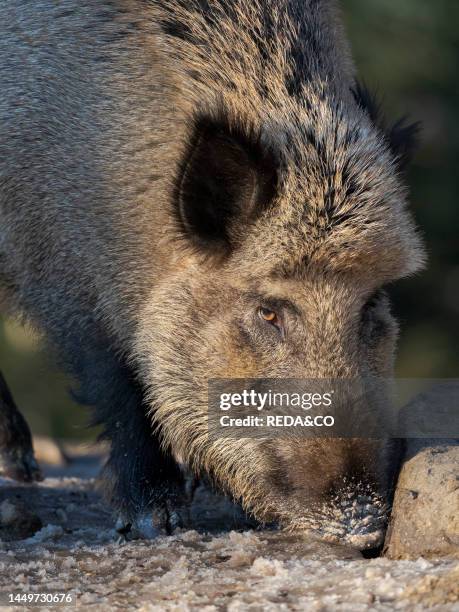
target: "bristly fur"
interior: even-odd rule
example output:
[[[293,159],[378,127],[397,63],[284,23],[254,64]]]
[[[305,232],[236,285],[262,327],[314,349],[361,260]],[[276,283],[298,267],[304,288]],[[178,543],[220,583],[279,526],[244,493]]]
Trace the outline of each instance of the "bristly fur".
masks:
[[[320,525],[352,485],[355,496],[361,491],[380,508],[386,508],[394,466],[393,445],[387,440],[274,440],[265,444],[255,440],[208,439],[207,386],[208,378],[331,378],[391,375],[398,329],[381,287],[418,270],[424,262],[423,247],[407,207],[405,186],[398,167],[405,162],[415,131],[400,124],[383,133],[376,105],[363,88],[355,87],[355,72],[335,1],[329,0],[38,0],[0,2],[0,290],[2,302],[23,313],[46,334],[80,384],[81,394],[93,405],[113,448],[105,471],[108,495],[126,519],[177,496],[182,482],[177,459],[195,470],[207,472],[259,519]],[[281,336],[258,315],[268,302],[285,324]]]
[[[407,117],[402,117],[391,126],[388,126],[382,111],[382,106],[376,94],[371,92],[364,83],[358,82],[351,90],[356,101],[360,107],[368,113],[373,123],[384,133],[392,152],[396,158],[397,164],[400,170],[404,171],[412,160],[418,146],[419,139],[419,135],[421,128],[420,122],[407,123]]]

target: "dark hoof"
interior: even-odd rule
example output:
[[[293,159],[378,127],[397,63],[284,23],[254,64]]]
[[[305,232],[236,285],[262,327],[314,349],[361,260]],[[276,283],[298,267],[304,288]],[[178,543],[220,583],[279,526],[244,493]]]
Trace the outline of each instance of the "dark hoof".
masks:
[[[137,517],[134,521],[127,521],[120,517],[116,524],[116,534],[117,532],[116,540],[118,544],[124,544],[131,541],[140,539],[147,540],[154,539],[161,534],[154,527],[150,516],[146,515]]]
[[[190,522],[189,511],[187,506],[175,505],[168,500],[159,504],[148,513],[137,516],[134,520],[119,517],[116,524],[117,540],[119,544],[138,539],[153,539],[161,535],[171,535],[175,529],[180,528],[188,527]]]
[[[11,478],[17,481],[26,482],[35,482],[42,481],[43,477],[39,466],[35,459],[32,450],[24,451],[20,449],[7,450],[0,451],[0,475],[6,477]]]
[[[153,510],[151,520],[155,529],[168,535],[170,535],[178,528],[184,528],[188,527],[190,522],[189,509],[187,506],[176,505],[170,502],[166,502]]]

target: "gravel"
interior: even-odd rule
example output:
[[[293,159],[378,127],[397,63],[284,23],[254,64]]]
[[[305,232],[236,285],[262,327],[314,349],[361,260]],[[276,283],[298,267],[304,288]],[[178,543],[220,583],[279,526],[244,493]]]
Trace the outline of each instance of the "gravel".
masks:
[[[22,485],[0,478],[0,523],[2,506],[8,523],[0,527],[0,590],[5,604],[7,592],[34,593],[70,593],[74,602],[61,607],[102,610],[133,609],[153,611],[255,611],[310,610],[314,611],[417,610],[459,610],[459,562],[451,558],[392,560],[387,558],[365,559],[354,550],[274,531],[253,529],[240,509],[202,487],[198,490],[192,513],[194,530],[176,531],[173,536],[161,536],[149,541],[139,540],[121,544],[116,542],[115,521],[110,511],[97,494],[95,476],[99,465],[95,461],[61,469],[73,473],[71,477],[55,473],[37,485]],[[34,525],[25,536],[10,537],[16,509],[18,520],[27,508],[29,521]]]

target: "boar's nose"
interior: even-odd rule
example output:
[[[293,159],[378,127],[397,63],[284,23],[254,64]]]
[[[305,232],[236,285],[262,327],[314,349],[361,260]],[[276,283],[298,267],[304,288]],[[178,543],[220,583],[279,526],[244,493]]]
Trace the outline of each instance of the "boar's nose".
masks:
[[[383,500],[376,496],[347,493],[337,496],[333,501],[331,514],[333,518],[328,527],[324,529],[325,538],[329,530],[329,539],[338,540],[362,551],[378,549],[382,546],[384,539],[387,522],[388,509]]]

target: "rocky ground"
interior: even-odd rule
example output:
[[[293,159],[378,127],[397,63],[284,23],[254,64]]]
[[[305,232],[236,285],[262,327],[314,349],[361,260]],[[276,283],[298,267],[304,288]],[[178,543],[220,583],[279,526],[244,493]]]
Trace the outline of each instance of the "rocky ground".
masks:
[[[242,611],[247,610],[350,610],[459,610],[459,564],[453,553],[443,557],[395,559],[364,559],[358,552],[306,539],[302,540],[276,532],[250,529],[239,509],[201,487],[198,491],[192,512],[194,529],[155,539],[117,544],[113,516],[95,491],[95,480],[99,467],[99,457],[76,455],[64,465],[58,450],[49,445],[47,457],[50,463],[62,465],[46,468],[47,479],[38,485],[20,485],[4,478],[0,483],[0,603],[8,605],[7,593],[69,593],[73,601],[64,607],[81,607],[99,610],[134,609],[157,611],[166,610]],[[399,539],[394,556],[403,556]]]

